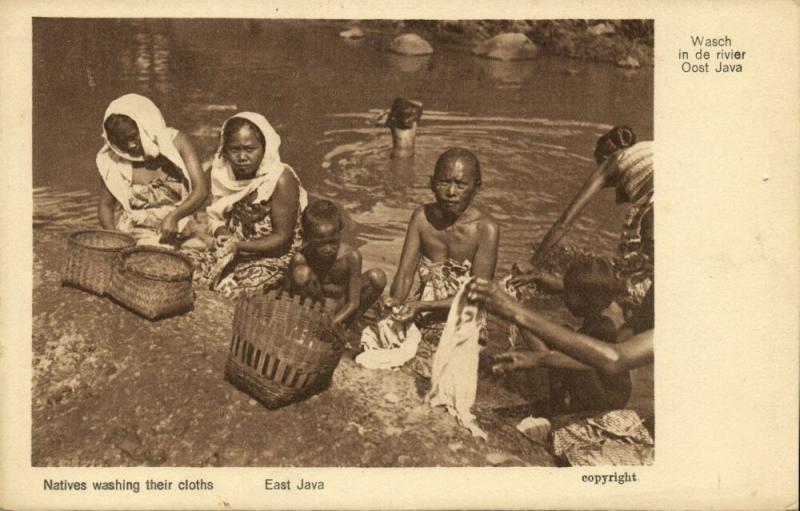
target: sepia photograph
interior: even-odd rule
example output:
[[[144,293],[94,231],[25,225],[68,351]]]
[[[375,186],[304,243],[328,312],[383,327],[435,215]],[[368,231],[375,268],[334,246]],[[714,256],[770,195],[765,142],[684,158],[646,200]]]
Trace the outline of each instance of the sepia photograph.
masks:
[[[652,465],[655,461],[654,364],[654,23],[653,19],[366,20],[35,17],[32,21],[32,163],[33,221],[31,465],[35,467],[544,467]],[[296,479],[297,490],[325,483]],[[188,481],[202,491],[207,481]]]

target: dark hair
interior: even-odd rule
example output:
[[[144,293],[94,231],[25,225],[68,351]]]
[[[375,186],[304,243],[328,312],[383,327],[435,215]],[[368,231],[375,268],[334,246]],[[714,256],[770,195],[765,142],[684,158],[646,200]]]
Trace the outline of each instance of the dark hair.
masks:
[[[302,215],[302,226],[305,232],[310,232],[313,226],[323,224],[328,224],[337,226],[337,231],[343,230],[344,224],[340,210],[333,202],[323,199],[309,204]]]
[[[104,128],[109,142],[116,147],[120,149],[124,149],[123,144],[119,137],[119,130],[125,126],[132,126],[138,131],[138,126],[132,118],[123,114],[112,114],[108,116],[104,122]]]
[[[607,158],[617,151],[631,146],[636,143],[636,136],[632,128],[625,126],[616,126],[600,137],[596,144],[594,155],[598,165],[602,164]]]
[[[414,122],[419,122],[422,114],[422,103],[408,100],[402,97],[398,97],[393,102],[386,123],[386,127],[394,127],[402,129],[410,129]]]
[[[236,133],[242,128],[246,126],[256,133],[263,148],[266,148],[266,143],[264,134],[261,131],[254,123],[242,117],[233,117],[226,122],[224,128],[222,136],[223,142],[223,147],[226,145],[230,137]]]
[[[475,184],[480,185],[482,180],[481,173],[480,163],[477,157],[470,151],[464,148],[459,147],[455,147],[447,150],[439,156],[435,165],[434,174],[434,179],[439,172],[447,166],[453,164],[458,161],[460,161],[474,169],[475,177]]]
[[[621,283],[617,278],[609,262],[596,257],[588,257],[571,263],[567,269],[564,278],[564,289],[574,291],[590,301],[593,309],[599,311],[609,306],[621,290]]]

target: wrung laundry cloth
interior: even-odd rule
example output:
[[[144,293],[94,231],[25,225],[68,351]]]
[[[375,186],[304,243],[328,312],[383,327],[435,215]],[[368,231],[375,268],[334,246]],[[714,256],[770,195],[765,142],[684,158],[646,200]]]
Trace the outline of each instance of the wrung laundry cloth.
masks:
[[[432,360],[432,386],[427,398],[431,406],[445,406],[450,414],[455,416],[461,425],[469,430],[473,436],[487,438],[486,433],[479,427],[471,410],[476,398],[479,356],[479,342],[480,332],[485,322],[484,316],[475,304],[468,302],[464,288],[473,280],[469,279],[461,285],[452,303],[445,326]]]

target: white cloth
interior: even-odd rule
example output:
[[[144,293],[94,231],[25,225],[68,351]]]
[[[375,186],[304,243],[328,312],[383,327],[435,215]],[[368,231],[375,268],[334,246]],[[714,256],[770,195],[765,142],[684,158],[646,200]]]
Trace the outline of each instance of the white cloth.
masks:
[[[486,433],[479,427],[471,410],[476,398],[479,356],[479,338],[484,319],[480,311],[476,305],[467,301],[465,290],[471,279],[462,284],[452,303],[445,326],[432,362],[432,387],[428,397],[431,406],[446,406],[448,411],[457,418],[461,425],[469,429],[473,436],[487,438]]]
[[[133,210],[130,205],[133,170],[132,161],[144,161],[145,157],[152,158],[162,155],[180,169],[187,186],[182,191],[181,202],[185,200],[191,190],[191,180],[183,160],[173,141],[179,131],[168,127],[158,107],[148,98],[135,94],[126,94],[111,102],[105,112],[102,135],[105,142],[96,157],[97,168],[108,190],[136,223],[140,214],[143,220],[147,213],[143,210]],[[144,154],[142,157],[132,157],[109,142],[109,137],[105,130],[105,122],[111,114],[124,115],[131,118],[137,125]],[[179,230],[183,230],[190,217],[185,217],[178,222]]]
[[[369,326],[362,330],[361,343],[365,350],[355,358],[356,362],[369,369],[388,369],[401,366],[415,356],[421,339],[421,333],[418,328],[413,322],[403,323],[390,316],[379,321],[375,327]]]
[[[308,203],[307,193],[302,186],[296,173],[290,166],[281,162],[279,153],[280,137],[263,115],[251,112],[240,112],[225,121],[222,128],[220,143],[212,163],[211,172],[211,183],[212,203],[207,208],[209,227],[211,234],[225,223],[224,214],[235,204],[253,191],[259,188],[261,197],[271,197],[278,182],[285,168],[293,174],[298,183],[300,194],[299,200],[300,206],[300,212],[304,210]],[[223,154],[225,125],[233,118],[242,118],[251,122],[260,130],[265,140],[264,154],[255,175],[252,179],[237,179],[227,159]]]

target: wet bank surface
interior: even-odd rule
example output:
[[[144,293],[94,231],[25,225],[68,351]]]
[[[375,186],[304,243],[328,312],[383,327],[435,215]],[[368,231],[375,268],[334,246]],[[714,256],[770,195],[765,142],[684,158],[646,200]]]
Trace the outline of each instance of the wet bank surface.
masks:
[[[282,136],[281,155],[297,171],[310,194],[339,202],[348,217],[348,237],[363,253],[366,267],[377,266],[394,275],[410,213],[416,205],[431,199],[427,179],[440,152],[455,144],[473,149],[483,165],[483,185],[476,202],[496,218],[501,228],[499,275],[529,253],[593,167],[591,155],[595,138],[612,124],[628,123],[644,138],[652,137],[652,76],[649,70],[632,74],[608,65],[550,57],[524,62],[498,62],[471,56],[458,46],[439,45],[431,57],[405,58],[385,51],[394,33],[383,25],[367,26],[364,40],[346,42],[337,37],[345,23],[249,22],[242,20],[37,20],[34,25],[34,120],[33,459],[33,465],[294,466],[414,466],[553,465],[551,455],[515,430],[514,425],[544,399],[544,382],[529,374],[500,378],[481,373],[476,414],[490,441],[473,440],[448,414],[428,409],[421,399],[425,384],[404,371],[366,371],[344,357],[328,390],[319,396],[277,411],[267,411],[221,378],[231,334],[232,303],[200,290],[192,313],[151,323],[103,298],[59,285],[68,233],[97,225],[95,155],[100,146],[100,125],[107,102],[129,91],[152,97],[170,124],[190,134],[203,160],[209,160],[216,146],[222,121],[239,110],[263,112]],[[390,133],[370,121],[399,94],[423,101],[425,109],[413,160],[390,160]],[[613,252],[624,212],[614,205],[613,193],[607,192],[589,206],[565,241],[604,255]],[[502,327],[496,326],[485,356],[508,347]],[[570,319],[554,302],[539,305],[561,323]]]
[[[404,371],[372,371],[357,366],[346,352],[335,373],[329,389],[304,401],[276,410],[268,410],[223,380],[223,371],[230,343],[233,303],[212,293],[199,290],[192,313],[155,322],[146,321],[105,298],[59,285],[65,242],[62,232],[37,232],[34,248],[34,356],[32,460],[33,466],[423,466],[552,465],[554,461],[544,448],[519,433],[514,426],[524,414],[514,410],[544,396],[533,384],[524,398],[512,389],[514,382],[484,376],[475,409],[480,423],[489,433],[489,441],[473,438],[444,411],[431,409],[422,399],[427,383]]]

